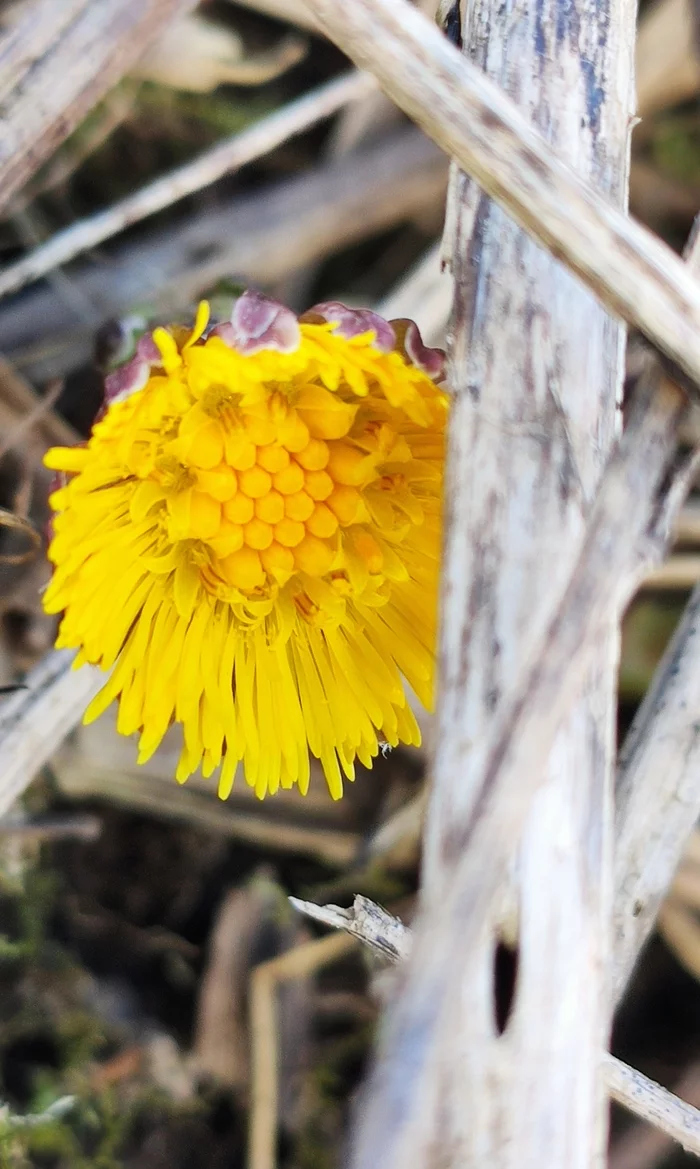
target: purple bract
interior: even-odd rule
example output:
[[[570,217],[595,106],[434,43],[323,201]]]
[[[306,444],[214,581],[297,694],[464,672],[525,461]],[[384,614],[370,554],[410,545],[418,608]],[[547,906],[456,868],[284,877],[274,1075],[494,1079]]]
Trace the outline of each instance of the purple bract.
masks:
[[[300,344],[301,336],[298,320],[293,312],[280,303],[257,292],[247,290],[235,302],[230,321],[214,327],[210,335],[216,335],[242,355],[249,356],[265,349],[271,349],[284,353],[294,352]]]
[[[390,322],[396,337],[396,348],[409,361],[437,383],[445,377],[445,354],[442,349],[427,346],[423,343],[419,328],[411,319],[395,319]]]
[[[105,378],[104,403],[105,407],[128,397],[145,386],[149,378],[152,365],[161,363],[161,355],[150,333],[146,333],[139,339],[134,356],[130,360],[110,374]]]
[[[391,326],[384,318],[370,310],[350,308],[337,301],[326,301],[313,306],[301,319],[310,321],[320,319],[336,325],[335,332],[347,340],[371,331],[375,333],[374,346],[383,353],[391,352],[395,346],[395,336]]]

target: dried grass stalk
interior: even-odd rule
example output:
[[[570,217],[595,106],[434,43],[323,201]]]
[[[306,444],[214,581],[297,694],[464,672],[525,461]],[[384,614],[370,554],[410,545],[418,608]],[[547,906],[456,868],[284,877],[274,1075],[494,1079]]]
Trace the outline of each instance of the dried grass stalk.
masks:
[[[694,380],[700,382],[700,286],[683,267],[675,253],[650,232],[628,218],[564,162],[499,87],[476,66],[462,57],[424,16],[404,0],[304,0],[326,31],[358,66],[373,71],[387,93],[523,227],[576,274],[612,312],[637,326]],[[594,128],[603,96],[597,83],[590,88],[584,122],[571,122],[571,141],[583,144]],[[616,75],[614,83],[626,92],[629,84]],[[586,28],[591,16],[582,10],[580,18]],[[595,39],[585,52],[596,54]],[[626,50],[631,55],[631,33]],[[542,121],[550,115],[541,109]]]
[[[194,8],[197,0],[61,0],[34,0],[21,21],[0,42],[0,94],[3,98],[3,132],[0,147],[0,207],[4,206],[109,90],[117,83],[171,19]]]

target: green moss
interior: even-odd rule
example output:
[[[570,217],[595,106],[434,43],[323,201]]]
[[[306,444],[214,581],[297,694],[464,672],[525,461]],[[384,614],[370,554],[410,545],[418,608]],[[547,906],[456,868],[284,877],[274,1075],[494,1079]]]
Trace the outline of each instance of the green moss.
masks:
[[[642,596],[633,602],[625,617],[623,625],[619,688],[621,700],[625,702],[637,702],[644,696],[657,666],[676,625],[684,604],[676,597],[660,597]]]
[[[137,103],[137,111],[147,115],[150,123],[155,119],[171,128],[183,130],[182,123],[195,123],[208,130],[212,138],[239,133],[254,121],[270,112],[275,104],[267,97],[252,93],[243,99],[233,100],[220,91],[209,94],[199,94],[176,90],[150,82],[144,82],[140,88]]]
[[[650,143],[650,151],[655,164],[670,177],[689,184],[700,184],[700,119],[696,112],[664,115],[655,120]]]

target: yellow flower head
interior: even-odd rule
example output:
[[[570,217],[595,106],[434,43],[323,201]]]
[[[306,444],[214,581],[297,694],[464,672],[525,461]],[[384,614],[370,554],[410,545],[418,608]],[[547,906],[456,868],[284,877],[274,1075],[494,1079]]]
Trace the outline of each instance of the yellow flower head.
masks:
[[[255,292],[238,298],[230,321],[208,328],[209,305],[201,304],[193,331],[157,329],[140,340],[134,358],[106,380],[106,409],[85,447],[51,449],[45,463],[71,477],[51,496],[55,533],[48,553],[56,568],[43,602],[48,613],[63,612],[57,645],[78,648],[77,663],[92,662],[113,673],[84,716],[89,722],[119,697],[118,731],[140,734],[139,762],[147,760],[175,720],[184,726],[184,746],[176,777],[182,781],[201,765],[205,776],[222,764],[218,794],[228,796],[239,760],[258,796],[297,784],[304,793],[309,785],[309,751],[321,761],[332,796],[342,795],[342,773],[352,780],[355,756],[369,767],[381,741],[419,743],[419,731],[405,697],[402,674],[427,706],[432,703],[443,452],[446,396],[435,384],[443,375],[442,353],[423,346],[415,324],[325,302],[301,317]]]

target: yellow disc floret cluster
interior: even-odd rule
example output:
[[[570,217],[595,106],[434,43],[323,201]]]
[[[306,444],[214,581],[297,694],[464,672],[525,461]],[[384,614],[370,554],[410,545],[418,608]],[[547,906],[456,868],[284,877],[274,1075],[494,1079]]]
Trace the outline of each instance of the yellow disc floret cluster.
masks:
[[[139,761],[148,759],[173,721],[182,723],[185,743],[176,777],[182,781],[200,766],[206,776],[222,764],[218,792],[228,795],[239,760],[258,796],[297,783],[304,793],[310,780],[309,752],[320,760],[332,795],[342,795],[342,774],[352,779],[354,758],[369,766],[381,743],[419,742],[418,728],[405,698],[402,675],[428,707],[432,702],[443,451],[446,399],[436,382],[442,375],[441,353],[423,347],[416,327],[331,303],[318,306],[299,320],[289,310],[253,292],[238,299],[230,321],[208,328],[208,305],[201,305],[193,332],[159,329],[141,339],[134,359],[107,380],[107,407],[85,447],[52,449],[45,461],[70,478],[50,499],[56,513],[49,555],[56,568],[44,601],[48,612],[63,612],[57,645],[78,648],[77,663],[92,662],[113,673],[85,716],[90,720],[119,698],[118,729],[125,734],[140,732]]]

